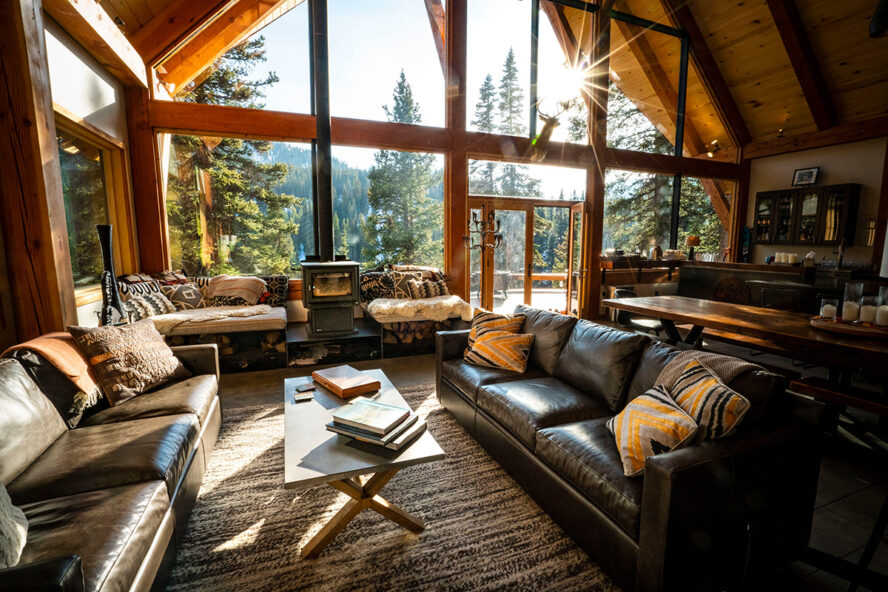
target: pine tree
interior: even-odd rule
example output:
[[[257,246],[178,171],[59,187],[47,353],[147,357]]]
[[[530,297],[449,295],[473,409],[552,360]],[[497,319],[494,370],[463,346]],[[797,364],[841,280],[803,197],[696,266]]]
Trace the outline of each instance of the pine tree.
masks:
[[[363,251],[364,260],[369,267],[387,263],[412,263],[443,267],[443,211],[440,203],[429,197],[434,159],[433,155],[407,152],[379,151],[374,156],[375,164],[369,174],[370,186],[367,194],[371,213],[366,218],[364,229],[367,243]],[[403,70],[394,88],[392,105],[384,107],[388,121],[415,124],[421,122],[419,106],[413,98],[412,91]]]
[[[524,124],[524,95],[519,80],[518,71],[514,51],[510,48],[504,62],[498,93],[499,131],[504,134],[521,136],[527,133],[527,129]],[[505,164],[500,167],[500,172],[496,180],[497,189],[494,194],[510,196],[532,196],[538,194],[539,182],[528,175],[526,166],[511,164]]]
[[[479,99],[476,104],[474,117],[472,123],[478,131],[489,133],[495,133],[497,128],[496,121],[496,89],[491,75],[487,74],[479,92]],[[470,181],[472,194],[489,195],[496,194],[496,163],[492,162],[472,161],[470,165]]]
[[[192,273],[289,273],[294,257],[293,235],[299,232],[296,213],[303,200],[292,195],[275,191],[288,174],[288,165],[267,162],[272,143],[234,138],[215,138],[174,135],[172,141],[174,159],[170,167],[167,207],[174,261]],[[272,72],[260,80],[249,80],[249,75],[258,63],[265,60],[264,38],[260,37],[237,46],[218,59],[204,79],[187,86],[180,100],[260,109],[265,87],[276,82],[278,77]]]

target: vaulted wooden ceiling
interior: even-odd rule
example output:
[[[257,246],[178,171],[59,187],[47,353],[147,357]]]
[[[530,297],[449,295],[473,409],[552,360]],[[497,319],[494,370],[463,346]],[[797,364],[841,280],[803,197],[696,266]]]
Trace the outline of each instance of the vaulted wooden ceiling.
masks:
[[[613,8],[689,32],[693,58],[688,80],[686,154],[699,154],[714,139],[724,146],[775,139],[781,128],[786,137],[888,114],[888,38],[870,39],[867,30],[874,6],[873,0],[790,0],[615,0]],[[176,50],[163,64],[160,77],[177,88],[200,73],[226,50],[303,0],[99,0],[147,62],[154,64]],[[622,89],[668,137],[674,135],[674,113],[678,42],[622,23],[613,27],[611,70]],[[544,0],[542,6],[564,46],[571,38],[588,52],[588,20],[579,9],[555,8]],[[731,158],[732,152],[724,149],[716,158]]]

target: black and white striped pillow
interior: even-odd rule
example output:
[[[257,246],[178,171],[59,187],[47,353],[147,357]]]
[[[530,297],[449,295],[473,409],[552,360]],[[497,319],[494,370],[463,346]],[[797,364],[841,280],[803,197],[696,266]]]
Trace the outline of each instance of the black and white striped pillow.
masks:
[[[409,280],[408,283],[410,291],[411,297],[415,299],[429,298],[444,295],[450,295],[445,281]]]
[[[130,296],[123,304],[126,313],[128,314],[130,322],[141,320],[152,316],[176,312],[176,308],[168,298],[161,293]]]
[[[118,282],[118,290],[122,301],[126,302],[134,296],[144,296],[160,294],[162,295],[160,287],[160,282],[156,280],[132,284]]]

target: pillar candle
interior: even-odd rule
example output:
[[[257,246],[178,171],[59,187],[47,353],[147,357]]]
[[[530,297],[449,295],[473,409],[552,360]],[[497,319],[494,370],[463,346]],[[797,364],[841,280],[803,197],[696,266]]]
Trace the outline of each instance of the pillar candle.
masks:
[[[860,321],[862,322],[871,323],[875,322],[877,313],[877,307],[874,305],[864,305],[860,307]]]
[[[837,311],[837,307],[831,304],[824,304],[821,309],[820,316],[826,319],[834,319],[836,315]],[[886,321],[888,321],[888,306],[886,306]]]
[[[882,305],[878,307],[876,318],[876,324],[880,326],[888,326],[888,305]]]
[[[794,253],[790,253],[789,256],[789,263],[795,264],[799,262],[799,258],[798,254]]]
[[[841,317],[843,321],[856,321],[858,320],[860,308],[858,303],[854,302],[844,302]]]

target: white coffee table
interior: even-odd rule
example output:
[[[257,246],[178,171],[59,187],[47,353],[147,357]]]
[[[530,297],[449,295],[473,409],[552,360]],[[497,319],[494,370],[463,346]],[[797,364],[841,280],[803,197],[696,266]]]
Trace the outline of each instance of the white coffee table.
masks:
[[[444,452],[427,429],[405,449],[394,451],[355,441],[350,438],[325,430],[325,424],[331,421],[333,411],[348,402],[320,386],[314,391],[314,400],[295,404],[293,397],[296,386],[313,381],[310,376],[286,379],[284,385],[285,411],[285,487],[290,489],[305,488],[324,483],[352,497],[337,513],[302,549],[303,558],[316,557],[363,509],[372,509],[416,534],[424,529],[424,524],[417,518],[379,495],[379,491],[401,469],[407,466],[444,459]],[[364,396],[389,404],[410,407],[381,370],[368,371],[381,382],[380,391]]]

